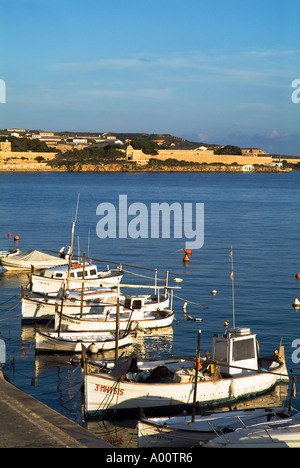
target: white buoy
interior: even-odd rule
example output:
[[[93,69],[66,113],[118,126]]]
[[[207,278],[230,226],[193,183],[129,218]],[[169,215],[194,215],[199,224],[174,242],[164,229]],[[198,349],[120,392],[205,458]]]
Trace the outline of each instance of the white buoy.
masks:
[[[216,295],[217,293],[217,291],[216,290],[212,290],[211,293],[212,295]]]
[[[88,352],[95,354],[98,352],[98,349],[95,343],[92,343],[88,348]]]
[[[186,308],[188,303],[189,302],[185,301],[182,307],[183,311],[186,311]]]
[[[293,307],[298,308],[300,307],[300,302],[297,297],[294,299]]]

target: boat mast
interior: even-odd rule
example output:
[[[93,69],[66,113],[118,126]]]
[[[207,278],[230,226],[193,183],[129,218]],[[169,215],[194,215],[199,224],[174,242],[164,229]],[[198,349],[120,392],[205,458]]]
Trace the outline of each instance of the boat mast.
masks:
[[[85,279],[85,254],[84,252],[83,261],[83,274],[82,281],[81,298],[80,312],[80,316],[82,319],[83,309],[84,295],[85,283],[84,285]]]
[[[117,362],[119,349],[119,340],[120,322],[120,286],[118,281],[117,288],[117,306],[116,325],[116,329],[115,340],[116,344],[115,349],[115,363]]]
[[[76,209],[75,218],[72,222],[71,244],[70,248],[69,261],[68,267],[67,282],[67,289],[69,289],[69,283],[70,273],[72,261],[73,250],[74,236],[74,232],[77,219],[78,209],[79,199],[79,195],[78,193],[77,205]]]
[[[231,248],[229,256],[231,260],[231,275],[230,275],[232,282],[232,298],[233,316],[233,329],[235,329],[235,315],[234,298],[234,278],[233,261],[233,254],[232,245]]]
[[[198,373],[200,365],[200,344],[201,330],[198,330],[197,348],[196,352],[195,371],[194,388],[193,397],[192,416],[192,422],[196,421],[195,420],[196,407],[197,399],[197,389],[198,377]]]

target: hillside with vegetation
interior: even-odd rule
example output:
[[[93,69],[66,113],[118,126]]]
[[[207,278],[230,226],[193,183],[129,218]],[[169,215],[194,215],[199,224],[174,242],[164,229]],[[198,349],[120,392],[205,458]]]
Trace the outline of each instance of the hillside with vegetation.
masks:
[[[36,152],[53,152],[53,148],[49,148],[45,141],[41,141],[38,139],[30,139],[25,137],[5,136],[0,136],[0,141],[2,142],[7,141],[11,142],[11,148],[13,152],[29,152],[27,151]]]

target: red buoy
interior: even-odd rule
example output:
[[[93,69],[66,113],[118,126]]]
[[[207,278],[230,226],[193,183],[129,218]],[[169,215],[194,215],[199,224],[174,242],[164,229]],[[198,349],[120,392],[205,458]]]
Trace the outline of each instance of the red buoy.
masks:
[[[17,236],[14,236],[14,240],[17,241],[19,240],[19,236],[15,235]]]
[[[183,259],[184,262],[189,262],[190,260],[190,258],[188,254],[185,254],[184,258]]]
[[[300,273],[297,273],[296,276],[297,279],[300,279]]]
[[[11,233],[9,231],[8,233],[8,237],[11,237]]]

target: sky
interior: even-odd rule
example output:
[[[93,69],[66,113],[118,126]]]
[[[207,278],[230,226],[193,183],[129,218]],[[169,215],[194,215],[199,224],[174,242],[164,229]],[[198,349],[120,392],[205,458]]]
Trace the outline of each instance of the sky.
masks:
[[[300,155],[300,0],[217,0],[208,2],[201,0],[50,0],[0,0],[0,128],[20,128],[55,131],[94,132],[124,132],[167,133],[201,143],[261,148],[267,152],[294,155]]]

